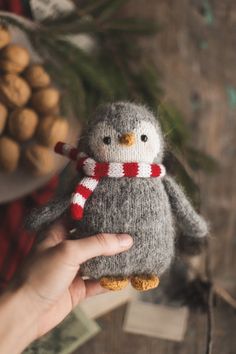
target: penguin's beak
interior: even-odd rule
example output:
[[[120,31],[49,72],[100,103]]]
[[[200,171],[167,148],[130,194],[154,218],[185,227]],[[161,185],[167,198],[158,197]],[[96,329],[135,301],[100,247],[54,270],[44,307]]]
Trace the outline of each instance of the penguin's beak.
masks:
[[[120,144],[125,145],[127,147],[132,146],[135,142],[135,134],[131,132],[130,133],[126,133],[122,135],[119,139]]]

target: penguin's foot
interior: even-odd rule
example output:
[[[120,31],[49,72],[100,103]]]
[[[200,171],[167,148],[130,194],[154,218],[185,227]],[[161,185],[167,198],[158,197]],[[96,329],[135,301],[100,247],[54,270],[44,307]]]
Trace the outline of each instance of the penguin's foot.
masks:
[[[155,275],[138,275],[131,277],[130,282],[131,280],[131,284],[136,290],[141,291],[146,291],[155,288],[159,285],[159,278]]]
[[[126,277],[112,277],[106,276],[108,277],[102,277],[100,280],[100,284],[103,288],[114,291],[121,290],[127,286],[128,284],[128,278]]]

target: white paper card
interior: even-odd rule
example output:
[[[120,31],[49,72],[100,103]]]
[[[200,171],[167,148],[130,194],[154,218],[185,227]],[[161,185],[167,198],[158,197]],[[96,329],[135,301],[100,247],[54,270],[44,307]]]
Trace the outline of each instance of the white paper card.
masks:
[[[186,307],[177,308],[160,305],[139,301],[134,301],[129,304],[126,314],[123,327],[124,331],[139,334],[175,341],[181,341],[183,340],[187,325],[188,313],[188,308]]]
[[[136,299],[137,295],[137,291],[136,291],[129,286],[121,291],[110,292],[98,295],[95,297],[90,297],[85,300],[81,302],[80,307],[87,316],[91,319],[95,319],[109,312],[127,302]]]

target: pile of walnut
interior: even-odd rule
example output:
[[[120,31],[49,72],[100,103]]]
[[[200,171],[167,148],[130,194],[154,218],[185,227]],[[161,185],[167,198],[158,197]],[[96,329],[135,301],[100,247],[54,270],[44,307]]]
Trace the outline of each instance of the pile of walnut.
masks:
[[[68,132],[68,122],[58,114],[60,97],[59,91],[51,86],[51,80],[48,74],[40,64],[31,64],[29,52],[24,48],[19,45],[11,43],[11,36],[7,28],[0,26],[0,68],[1,72],[0,77],[0,172],[14,172],[20,164],[25,167],[34,175],[42,175],[50,173],[54,168],[54,158],[52,152],[52,148],[58,140],[65,140]]]

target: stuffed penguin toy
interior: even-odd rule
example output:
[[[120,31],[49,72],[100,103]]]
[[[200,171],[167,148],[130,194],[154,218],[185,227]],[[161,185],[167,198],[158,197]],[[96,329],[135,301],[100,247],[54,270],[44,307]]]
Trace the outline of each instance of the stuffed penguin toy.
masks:
[[[90,260],[81,265],[81,274],[94,279],[98,279],[103,287],[112,290],[119,290],[125,287],[129,281],[135,289],[144,291],[157,287],[159,283],[159,276],[170,266],[175,250],[175,224],[179,225],[186,238],[202,241],[208,235],[208,226],[202,217],[196,213],[182,190],[172,177],[168,176],[162,163],[164,151],[164,138],[159,124],[155,117],[146,107],[128,102],[117,102],[99,107],[82,133],[78,148],[74,148],[67,144],[59,142],[55,148],[56,152],[74,160],[78,175],[76,183],[72,187],[73,191],[61,199],[52,202],[41,209],[33,212],[29,218],[28,223],[34,229],[38,230],[44,225],[48,224],[65,215],[71,219],[74,231],[74,237],[82,238],[101,233],[129,233],[133,238],[133,246],[126,252],[112,256],[101,256]]]

